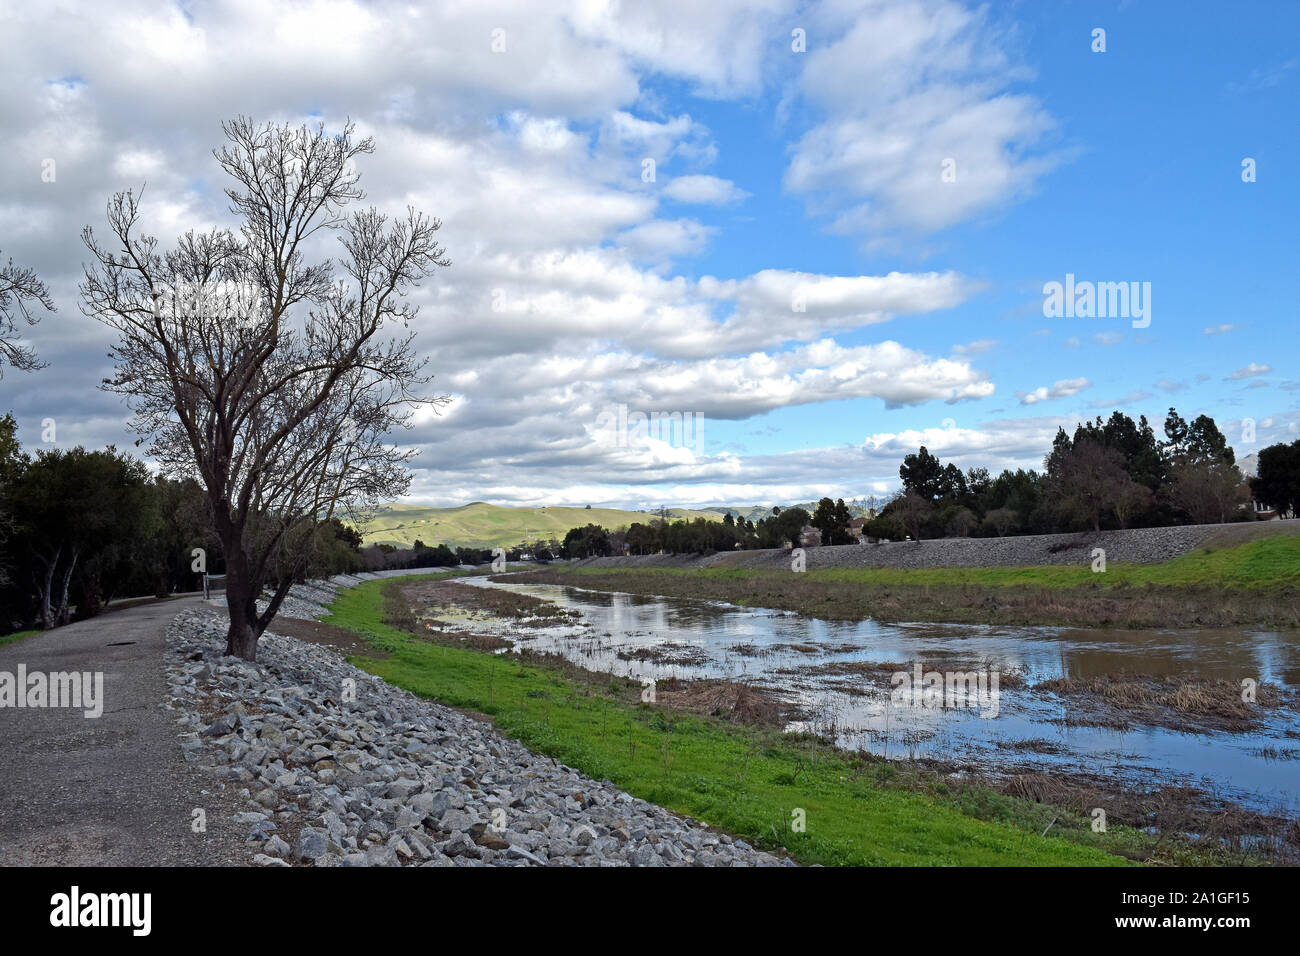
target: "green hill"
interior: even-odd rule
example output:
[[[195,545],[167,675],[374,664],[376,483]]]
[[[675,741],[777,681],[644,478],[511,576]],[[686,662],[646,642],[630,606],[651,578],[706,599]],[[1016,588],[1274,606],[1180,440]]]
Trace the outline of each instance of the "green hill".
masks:
[[[409,548],[417,538],[431,547],[443,543],[453,548],[464,546],[477,547],[512,546],[525,541],[563,537],[572,528],[594,523],[614,531],[638,521],[646,523],[659,514],[608,508],[556,507],[513,508],[476,502],[456,508],[436,508],[418,505],[395,504],[384,508],[359,528],[366,544],[389,544]],[[722,512],[668,509],[671,519],[703,517],[710,520],[722,520]]]

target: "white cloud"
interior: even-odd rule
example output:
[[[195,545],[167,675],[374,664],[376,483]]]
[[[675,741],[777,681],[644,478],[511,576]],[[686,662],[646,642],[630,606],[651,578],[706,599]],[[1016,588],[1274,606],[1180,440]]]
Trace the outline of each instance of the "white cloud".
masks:
[[[1032,96],[1007,91],[1012,82],[1024,76],[995,43],[996,33],[983,12],[975,12],[949,0],[880,0],[864,7],[831,4],[814,14],[814,30],[825,40],[810,52],[798,87],[811,108],[823,117],[797,143],[784,181],[788,191],[808,197],[812,210],[832,216],[833,229],[854,233],[902,231],[929,233],[996,211],[1032,192],[1038,180],[1062,162],[1064,155],[1040,149],[1055,122]],[[945,181],[945,168],[956,173]]]
[[[691,219],[684,218],[675,220],[653,220],[636,226],[620,234],[618,238],[618,244],[629,251],[635,258],[654,262],[694,255],[702,251],[716,230]]]
[[[970,357],[988,353],[998,344],[996,340],[988,339],[981,339],[962,345],[957,345],[953,347],[953,354],[963,357]]]
[[[1086,378],[1081,377],[1072,379],[1058,380],[1051,386],[1041,386],[1029,392],[1017,392],[1021,405],[1031,405],[1046,401],[1074,395],[1091,385],[1090,381]]]
[[[7,82],[6,149],[0,152],[0,235],[55,284],[61,311],[33,331],[37,345],[56,365],[36,379],[4,378],[20,420],[59,419],[61,438],[100,445],[122,440],[118,402],[85,386],[105,376],[105,332],[75,310],[79,227],[100,224],[109,193],[147,180],[146,213],[165,246],[179,231],[229,222],[211,149],[231,114],[338,125],[349,114],[378,147],[359,163],[369,202],[390,213],[412,204],[440,218],[452,263],[414,295],[423,310],[413,327],[439,389],[455,397],[441,415],[422,414],[404,440],[421,449],[412,496],[447,504],[478,498],[524,503],[590,498],[592,502],[778,501],[896,486],[898,458],[921,442],[974,465],[1040,461],[1056,425],[1044,419],[932,430],[880,432],[862,446],[752,454],[714,445],[689,450],[650,441],[612,449],[594,441],[588,427],[608,403],[704,413],[707,422],[738,421],[778,410],[857,398],[889,409],[943,402],[935,418],[996,392],[993,379],[970,362],[998,344],[985,337],[944,350],[949,332],[918,348],[912,321],[969,303],[983,286],[954,271],[825,274],[788,268],[795,260],[717,265],[706,276],[681,261],[725,242],[728,227],[701,224],[668,201],[728,207],[748,197],[736,183],[707,172],[721,146],[684,97],[665,103],[659,79],[703,97],[759,98],[784,88],[811,120],[797,131],[784,184],[844,229],[930,230],[991,213],[1025,194],[1058,159],[1039,145],[1053,124],[1039,103],[1010,89],[1017,76],[985,16],[946,2],[874,2],[807,9],[811,50],[803,60],[789,56],[790,2],[533,5],[494,1],[466,6],[324,0],[280,6],[221,0],[179,7],[129,0],[111,7],[71,3],[8,21],[0,43],[0,74]],[[58,184],[41,183],[38,163],[48,155],[60,163]],[[957,159],[957,183],[940,184],[938,162]],[[491,53],[491,30],[505,29],[506,53]],[[647,156],[659,164],[655,183],[640,176]]]
[[[679,202],[695,204],[718,205],[727,205],[736,203],[748,197],[750,194],[740,189],[731,181],[708,175],[688,175],[675,177],[665,186],[663,191],[666,196]]]
[[[1266,374],[1272,371],[1271,366],[1252,362],[1234,371],[1230,377],[1233,380],[1238,380],[1245,379]]]

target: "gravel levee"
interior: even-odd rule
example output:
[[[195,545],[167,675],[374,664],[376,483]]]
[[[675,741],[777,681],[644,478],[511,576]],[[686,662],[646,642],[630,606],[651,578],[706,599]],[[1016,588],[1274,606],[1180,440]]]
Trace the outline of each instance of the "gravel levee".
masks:
[[[1247,533],[1258,534],[1300,531],[1300,522],[1263,522],[1252,525],[1203,525],[997,538],[951,538],[811,548],[805,550],[808,569],[843,567],[875,567],[903,569],[1061,565],[1089,565],[1093,548],[1104,548],[1108,563],[1155,564],[1185,555],[1212,535]],[[761,550],[696,556],[674,555],[635,556],[589,559],[578,565],[639,568],[670,567],[788,567],[790,559],[788,550]]]
[[[447,568],[420,568],[416,569],[400,569],[337,575],[328,579],[319,579],[293,586],[277,611],[277,616],[314,620],[325,617],[328,613],[328,606],[332,603],[340,589],[354,586],[368,580],[415,575],[425,575],[444,572]],[[210,604],[225,608],[224,599],[216,597]],[[262,599],[258,603],[259,612],[265,610],[268,603]]]
[[[500,735],[487,722],[416,697],[350,665],[331,648],[268,633],[261,639],[257,664],[224,657],[225,614],[202,605],[177,616],[169,626],[167,668],[173,707],[178,711],[186,759],[214,774],[223,788],[236,791],[248,807],[235,818],[247,831],[249,857],[259,865],[417,865],[732,866],[793,864],[595,780]],[[359,579],[340,578],[294,589],[291,608],[298,613],[323,606],[338,588]]]

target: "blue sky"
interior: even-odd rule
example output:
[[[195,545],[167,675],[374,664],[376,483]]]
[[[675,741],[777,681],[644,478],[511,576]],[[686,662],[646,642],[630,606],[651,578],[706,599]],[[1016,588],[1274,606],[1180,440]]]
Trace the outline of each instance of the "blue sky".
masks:
[[[110,192],[148,182],[147,220],[165,243],[184,229],[231,225],[212,155],[223,119],[240,112],[272,122],[354,122],[378,147],[359,167],[372,204],[393,213],[410,203],[440,218],[452,265],[417,292],[417,340],[450,403],[440,416],[422,408],[400,441],[419,450],[410,499],[437,504],[739,505],[888,493],[902,456],[920,444],[964,467],[1038,466],[1057,427],[1117,409],[1161,423],[1168,407],[1216,418],[1240,454],[1300,435],[1300,376],[1295,363],[1300,67],[1300,3],[1001,3],[980,7],[957,0],[664,2],[630,5],[488,2],[469,7],[327,0],[262,8],[237,2],[70,4],[55,14],[0,0],[0,74],[6,83],[8,148],[0,153],[0,250],[48,278],[60,309],[30,335],[50,369],[0,380],[0,404],[17,415],[24,444],[40,447],[45,418],[58,421],[56,445],[127,443],[126,409],[92,385],[107,374],[108,334],[77,310],[81,226],[99,224]],[[1070,273],[1082,281],[1151,283],[1151,326],[1135,330],[1125,318],[1044,318],[1042,285]],[[621,405],[633,411],[702,414],[702,444],[604,431],[601,414]],[[1241,161],[1255,159],[1258,181],[1243,183]],[[1092,52],[1094,28],[1105,29],[1106,52]],[[794,29],[805,31],[806,52],[791,51]],[[1241,440],[1244,418],[1256,422],[1256,441]],[[955,161],[956,181],[941,180],[942,160]],[[57,162],[57,180],[41,178],[46,160]]]
[[[1286,359],[1286,343],[1298,346],[1295,283],[1300,255],[1300,183],[1295,174],[1300,145],[1300,70],[1292,37],[1300,34],[1300,4],[1186,5],[1174,26],[1168,4],[1133,4],[1104,14],[1034,3],[1002,11],[1018,32],[1016,47],[1033,76],[1017,87],[1034,92],[1059,121],[1059,141],[1073,156],[1038,182],[1034,196],[895,251],[867,252],[855,238],[827,234],[782,187],[784,134],[760,116],[715,105],[695,111],[713,130],[721,146],[720,171],[754,195],[744,208],[710,221],[726,233],[689,268],[733,277],[767,266],[836,272],[953,268],[990,284],[984,294],[910,328],[907,343],[938,352],[957,342],[993,337],[999,344],[979,360],[1000,381],[1026,388],[1083,375],[1091,381],[1083,416],[1117,408],[1161,422],[1169,405],[1225,421],[1251,416],[1259,420],[1297,409],[1297,393],[1278,390],[1296,370]],[[756,420],[711,426],[710,438],[764,452],[784,449],[791,431],[816,444],[858,443],[863,431],[923,428],[947,416],[968,424],[1018,405],[1013,391],[1001,387],[996,395],[954,407],[930,405],[887,411],[873,398],[776,410]],[[1041,285],[1070,271],[1080,279],[1150,281],[1153,285],[1153,324],[1144,331],[1120,319],[1043,319]],[[1253,361],[1274,367],[1268,390],[1224,378]],[[1057,413],[1081,408],[1074,398],[1060,398],[1034,408]],[[1257,182],[1242,183],[1240,163],[1247,155],[1257,160]],[[1092,28],[1105,24],[1107,52],[1090,50]],[[1123,340],[1109,347],[1091,341],[1099,332],[1118,332]],[[871,327],[844,340],[869,342],[878,329]],[[1235,329],[1209,337],[1203,329],[1226,324]]]

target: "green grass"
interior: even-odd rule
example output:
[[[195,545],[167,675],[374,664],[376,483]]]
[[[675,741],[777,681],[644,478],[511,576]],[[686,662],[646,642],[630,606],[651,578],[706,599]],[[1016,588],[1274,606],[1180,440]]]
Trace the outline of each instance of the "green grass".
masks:
[[[655,515],[610,508],[556,507],[508,508],[477,502],[456,508],[436,508],[414,505],[394,505],[386,507],[358,528],[366,544],[391,544],[409,548],[418,538],[431,547],[444,542],[450,547],[509,547],[525,541],[554,538],[561,540],[571,528],[596,523],[612,531],[638,521],[647,524]],[[671,509],[672,519],[703,517],[712,520],[723,520],[720,512]]]
[[[1100,585],[1104,587],[1125,586],[1183,587],[1208,585],[1242,588],[1267,588],[1300,584],[1300,536],[1291,535],[1263,538],[1232,547],[1214,550],[1196,550],[1167,562],[1155,564],[1108,564],[1105,573],[1092,572],[1089,556],[1083,554],[1078,565],[1021,567],[922,569],[908,571],[895,569],[827,569],[809,573],[832,580],[869,580],[883,583],[950,584],[996,587],[1026,586],[1052,588],[1071,588]]]
[[[709,823],[767,848],[784,848],[802,862],[835,865],[1120,865],[1128,861],[1103,850],[1128,847],[1145,836],[1113,826],[1107,834],[1092,834],[1086,820],[1062,817],[1046,838],[1039,835],[1057,814],[1053,808],[1007,797],[982,787],[958,786],[931,794],[889,785],[898,772],[893,765],[839,752],[817,741],[624,702],[611,685],[610,694],[514,659],[423,642],[385,623],[383,580],[341,591],[325,622],[353,630],[392,656],[383,659],[353,658],[353,664],[428,699],[490,715],[500,731],[597,779],[606,778],[632,794]],[[806,832],[791,832],[792,811],[805,813]]]
[[[40,630],[27,630],[12,633],[7,635],[0,635],[0,646],[18,642],[44,632]]]
[[[845,568],[817,569],[806,572],[808,579],[853,583],[857,582],[887,585],[1005,587],[1030,587],[1056,589],[1132,586],[1175,587],[1210,586],[1257,589],[1300,585],[1300,534],[1262,538],[1236,546],[1211,550],[1198,550],[1160,564],[1108,564],[1105,573],[1092,572],[1089,551],[1081,551],[1077,565],[971,568],[900,569],[892,568]],[[770,569],[728,568],[636,568],[637,575],[687,576],[723,580],[749,580],[772,574]],[[601,565],[562,569],[566,574],[596,576],[619,572]]]

